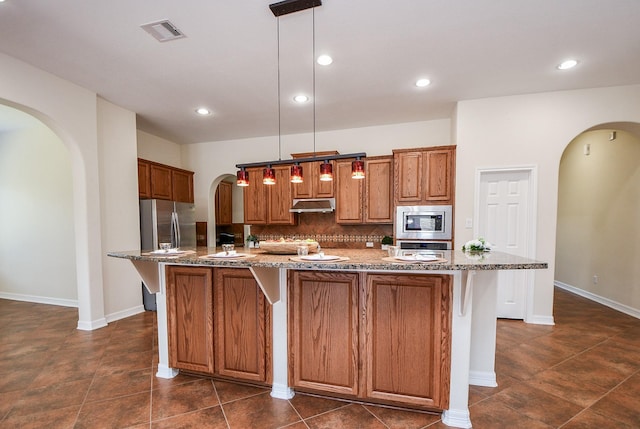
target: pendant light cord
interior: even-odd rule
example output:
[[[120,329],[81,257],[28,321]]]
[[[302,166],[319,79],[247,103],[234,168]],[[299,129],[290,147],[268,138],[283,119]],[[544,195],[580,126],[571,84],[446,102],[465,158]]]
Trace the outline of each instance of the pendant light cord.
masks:
[[[278,16],[277,21],[277,87],[278,95],[277,93],[278,107],[278,159],[281,160],[281,97],[281,90],[280,67],[280,19]]]
[[[316,154],[316,98],[315,75],[315,13],[315,6],[312,9],[312,76],[313,116],[313,146],[314,158]]]

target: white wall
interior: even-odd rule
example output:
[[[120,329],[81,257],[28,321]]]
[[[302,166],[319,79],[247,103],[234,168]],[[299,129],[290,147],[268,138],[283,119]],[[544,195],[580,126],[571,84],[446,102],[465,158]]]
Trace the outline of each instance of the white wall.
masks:
[[[223,174],[236,174],[235,164],[277,160],[279,155],[277,136],[256,138],[217,142],[208,142],[182,146],[183,168],[195,171],[194,187],[196,210],[196,218],[201,221],[213,222],[212,206],[215,189],[210,185]],[[440,120],[350,129],[316,133],[316,152],[336,150],[342,153],[366,152],[368,156],[383,155],[391,155],[393,149],[444,145],[451,144],[450,135],[450,120]],[[313,134],[308,134],[281,136],[281,159],[291,159],[290,153],[313,152]]]
[[[640,313],[640,244],[640,137],[621,130],[616,130],[616,140],[609,141],[611,129],[585,132],[572,141],[563,154],[560,167],[556,262],[555,279],[571,289],[576,288]],[[590,155],[584,155],[584,145],[590,145]],[[598,276],[598,281],[594,282],[593,276]]]
[[[137,156],[140,158],[179,168],[182,168],[181,150],[180,145],[173,142],[137,129]]]
[[[102,251],[105,314],[107,321],[115,320],[144,311],[141,294],[140,279],[132,264],[122,260],[108,257],[107,252],[115,250],[140,250],[137,173],[136,124],[135,114],[106,101],[99,97],[97,101],[98,121],[98,134],[100,169],[100,176]]]
[[[36,119],[31,117],[31,127],[0,134],[0,238],[0,297],[12,299],[68,306],[77,306],[77,295],[71,164],[69,151],[52,131]],[[38,261],[38,269],[34,269],[34,260]]]
[[[75,267],[79,314],[78,328],[83,329],[94,329],[106,325],[105,311],[116,314],[123,309],[129,309],[131,304],[125,301],[114,303],[118,308],[105,308],[104,300],[102,226],[105,217],[118,216],[116,208],[109,208],[105,211],[101,210],[100,173],[104,176],[107,171],[122,175],[123,168],[130,168],[120,159],[101,162],[98,141],[98,111],[96,94],[6,55],[0,53],[0,103],[23,110],[39,119],[57,135],[69,151],[73,184],[73,213],[76,256]],[[115,297],[119,294],[119,288],[124,291],[133,285],[119,283],[108,286]],[[130,201],[125,198],[119,201],[122,210],[129,210]],[[124,245],[114,242],[114,250],[122,250]],[[136,180],[126,185],[137,189],[137,175]],[[125,142],[135,148],[135,140]]]
[[[456,128],[457,159],[456,174],[456,240],[460,243],[472,238],[473,230],[464,228],[466,218],[474,218],[474,205],[475,174],[476,168],[528,165],[534,164],[538,166],[538,190],[536,258],[549,263],[549,269],[536,271],[532,308],[533,312],[528,321],[542,323],[552,323],[553,286],[555,265],[556,229],[559,162],[565,147],[580,133],[596,125],[609,122],[640,122],[640,85],[629,86],[546,93],[465,101],[459,102],[457,107]]]

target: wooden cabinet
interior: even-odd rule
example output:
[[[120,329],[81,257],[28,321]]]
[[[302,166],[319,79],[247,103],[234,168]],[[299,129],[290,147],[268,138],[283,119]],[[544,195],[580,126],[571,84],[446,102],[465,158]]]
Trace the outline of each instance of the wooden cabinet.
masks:
[[[269,381],[272,367],[270,357],[271,334],[270,309],[265,297],[249,269],[225,268],[215,268],[215,294],[214,298],[215,318],[215,371],[218,375],[240,379],[261,382]]]
[[[144,199],[150,198],[194,203],[193,177],[194,173],[189,171],[180,169],[146,160],[138,159],[138,176],[139,198]]]
[[[213,374],[214,370],[213,289],[213,269],[208,267],[196,267],[168,266],[166,270],[167,298],[167,311],[169,358],[169,365],[174,368]]]
[[[366,174],[365,178],[364,203],[364,223],[393,223],[394,219],[393,206],[393,156],[380,156],[378,157],[369,157],[365,158],[365,170]]]
[[[299,164],[303,167],[303,183],[293,184],[293,198],[299,199],[306,198],[330,198],[334,197],[334,181],[320,181],[320,166],[324,161],[316,161]],[[335,164],[332,160],[328,162],[335,168]]]
[[[334,179],[336,182],[336,214],[335,218],[337,224],[358,224],[363,222],[363,199],[364,181],[360,179],[352,179],[351,174],[351,160],[346,161],[337,161],[334,173]]]
[[[367,274],[366,279],[364,314],[365,320],[361,331],[364,345],[364,356],[363,363],[365,383],[364,397],[379,400],[402,403],[429,408],[447,409],[449,396],[450,346],[450,275]]]
[[[222,181],[219,184],[216,190],[215,197],[215,213],[216,225],[232,225],[232,198],[233,184],[228,182]]]
[[[185,170],[171,169],[171,183],[172,195],[171,199],[174,201],[192,203],[194,202],[193,177],[194,173]]]
[[[171,265],[166,269],[168,338],[169,344],[169,365],[174,368],[258,382],[269,382],[271,378],[271,311],[265,297],[249,269],[245,268],[191,267]]]
[[[451,352],[450,322],[451,312],[450,275],[368,274],[309,271],[293,271],[289,278],[289,340],[291,369],[289,384],[299,389],[429,409],[444,409],[448,408]]]
[[[428,148],[394,150],[394,192],[396,205],[454,204],[455,163],[455,146],[440,146]]]
[[[139,194],[139,198],[144,199],[151,199],[151,181],[150,164],[144,160],[138,159],[138,180]]]
[[[289,375],[291,387],[354,396],[358,396],[358,332],[359,322],[358,273],[348,273],[308,271],[291,271],[289,281],[289,339],[291,370]]]
[[[289,212],[292,201],[292,189],[289,176],[290,172],[289,167],[284,165],[274,167],[276,178],[276,185],[264,185],[262,182],[262,176],[263,168],[247,168],[250,179],[250,185],[243,188],[244,208],[244,223],[256,225],[275,224],[291,225],[295,224],[296,219],[293,213]]]
[[[369,157],[364,160],[366,176],[364,180],[355,179],[351,178],[351,161],[337,161],[335,170],[336,182],[336,223],[343,224],[382,223],[393,223],[392,179],[393,161],[392,156],[381,156],[379,157]]]

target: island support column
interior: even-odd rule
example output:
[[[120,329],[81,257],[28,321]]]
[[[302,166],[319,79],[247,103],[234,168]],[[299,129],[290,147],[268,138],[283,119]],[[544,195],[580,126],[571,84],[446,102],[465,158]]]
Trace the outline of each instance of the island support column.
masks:
[[[478,386],[491,387],[497,387],[495,367],[496,339],[497,325],[497,280],[500,272],[496,270],[478,270],[474,280],[471,347],[470,373],[469,384]]]
[[[159,262],[158,266],[159,276],[159,290],[156,294],[156,301],[157,309],[156,313],[157,319],[158,343],[159,361],[156,376],[160,378],[170,379],[178,375],[179,371],[169,366],[168,328],[167,315],[166,279],[165,274],[165,264]]]
[[[273,330],[273,379],[271,396],[280,399],[290,399],[294,397],[294,391],[288,385],[288,338],[287,304],[288,300],[287,289],[287,269],[279,268],[279,275],[280,299],[272,304]]]
[[[471,340],[472,310],[473,288],[472,282],[475,271],[455,271],[453,275],[453,292],[451,358],[451,371],[449,408],[442,413],[442,422],[446,425],[459,428],[472,428],[468,405]]]

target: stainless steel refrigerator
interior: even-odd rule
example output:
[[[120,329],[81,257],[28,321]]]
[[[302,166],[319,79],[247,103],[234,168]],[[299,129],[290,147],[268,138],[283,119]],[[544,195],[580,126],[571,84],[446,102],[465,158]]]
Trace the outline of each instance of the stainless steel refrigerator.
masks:
[[[153,199],[140,200],[141,251],[148,251],[157,250],[160,243],[171,243],[171,248],[196,249],[195,204]],[[143,302],[145,310],[156,311],[156,306],[155,294],[151,294],[143,283],[142,288]]]
[[[171,248],[195,249],[196,245],[195,208],[194,204],[153,199],[140,200],[141,250],[146,251],[159,249],[159,243],[171,243]]]

